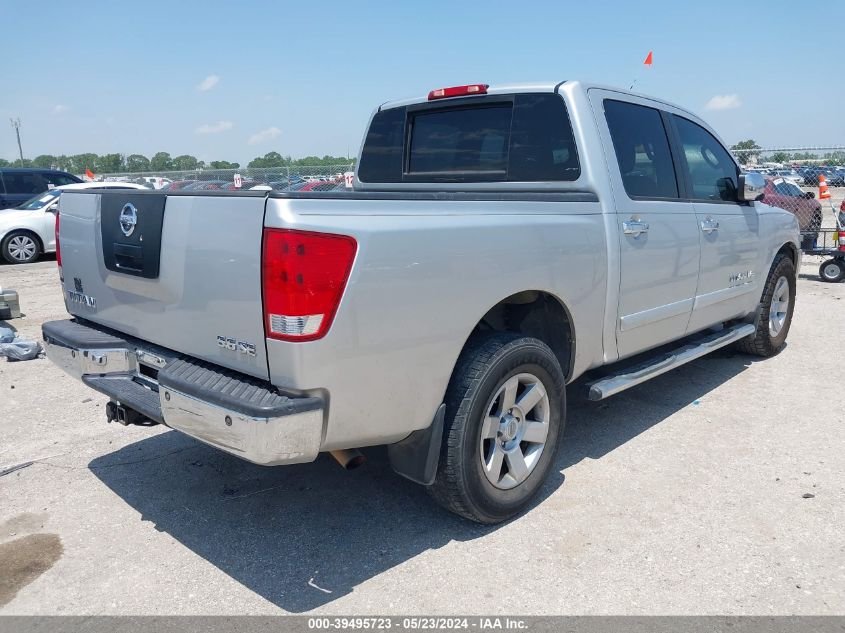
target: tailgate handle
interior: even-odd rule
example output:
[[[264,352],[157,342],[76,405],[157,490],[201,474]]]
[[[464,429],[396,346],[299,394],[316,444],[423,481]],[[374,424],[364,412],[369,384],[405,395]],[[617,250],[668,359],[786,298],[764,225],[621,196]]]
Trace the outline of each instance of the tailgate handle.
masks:
[[[143,249],[139,246],[117,243],[113,243],[113,249],[115,265],[119,268],[139,272],[143,271]]]

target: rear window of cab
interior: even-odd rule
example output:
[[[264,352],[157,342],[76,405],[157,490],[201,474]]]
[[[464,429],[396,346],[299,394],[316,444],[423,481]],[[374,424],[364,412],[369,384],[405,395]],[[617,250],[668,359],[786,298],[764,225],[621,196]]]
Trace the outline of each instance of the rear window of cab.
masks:
[[[574,181],[580,176],[580,166],[567,109],[561,95],[547,93],[523,93],[512,95],[456,99],[451,102],[393,108],[377,112],[369,128],[362,152],[358,175],[360,181],[369,183],[461,182],[529,182]]]

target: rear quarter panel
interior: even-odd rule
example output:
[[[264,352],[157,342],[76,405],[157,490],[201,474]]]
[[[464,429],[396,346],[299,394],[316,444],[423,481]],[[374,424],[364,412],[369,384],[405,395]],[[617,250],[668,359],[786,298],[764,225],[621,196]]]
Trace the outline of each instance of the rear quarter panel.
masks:
[[[267,340],[271,382],[298,390],[323,390],[330,401],[323,450],[393,442],[429,425],[443,397],[455,362],[470,333],[486,312],[504,298],[524,290],[544,290],[558,297],[570,311],[577,340],[573,373],[600,362],[606,289],[607,259],[603,221],[598,203],[530,202],[319,200],[269,199],[265,225],[352,235],[359,242],[356,260],[333,325],[324,339],[303,343]]]

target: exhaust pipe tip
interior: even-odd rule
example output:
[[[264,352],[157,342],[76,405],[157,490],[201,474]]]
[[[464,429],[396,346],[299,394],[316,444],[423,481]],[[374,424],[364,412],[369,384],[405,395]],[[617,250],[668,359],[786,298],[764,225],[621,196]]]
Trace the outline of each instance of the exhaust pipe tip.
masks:
[[[359,467],[365,463],[366,459],[362,453],[356,449],[344,449],[340,450],[330,451],[331,456],[337,461],[340,466],[346,470],[353,470]]]

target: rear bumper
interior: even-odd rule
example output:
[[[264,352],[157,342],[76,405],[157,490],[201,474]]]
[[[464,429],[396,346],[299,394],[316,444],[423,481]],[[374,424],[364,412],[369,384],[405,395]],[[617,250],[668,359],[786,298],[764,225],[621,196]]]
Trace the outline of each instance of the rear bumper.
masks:
[[[85,323],[65,320],[45,323],[42,328],[47,358],[71,375],[117,402],[142,414],[150,419],[185,433],[201,441],[254,463],[265,465],[291,464],[313,461],[319,452],[323,433],[323,401],[316,397],[283,395],[269,383]]]

